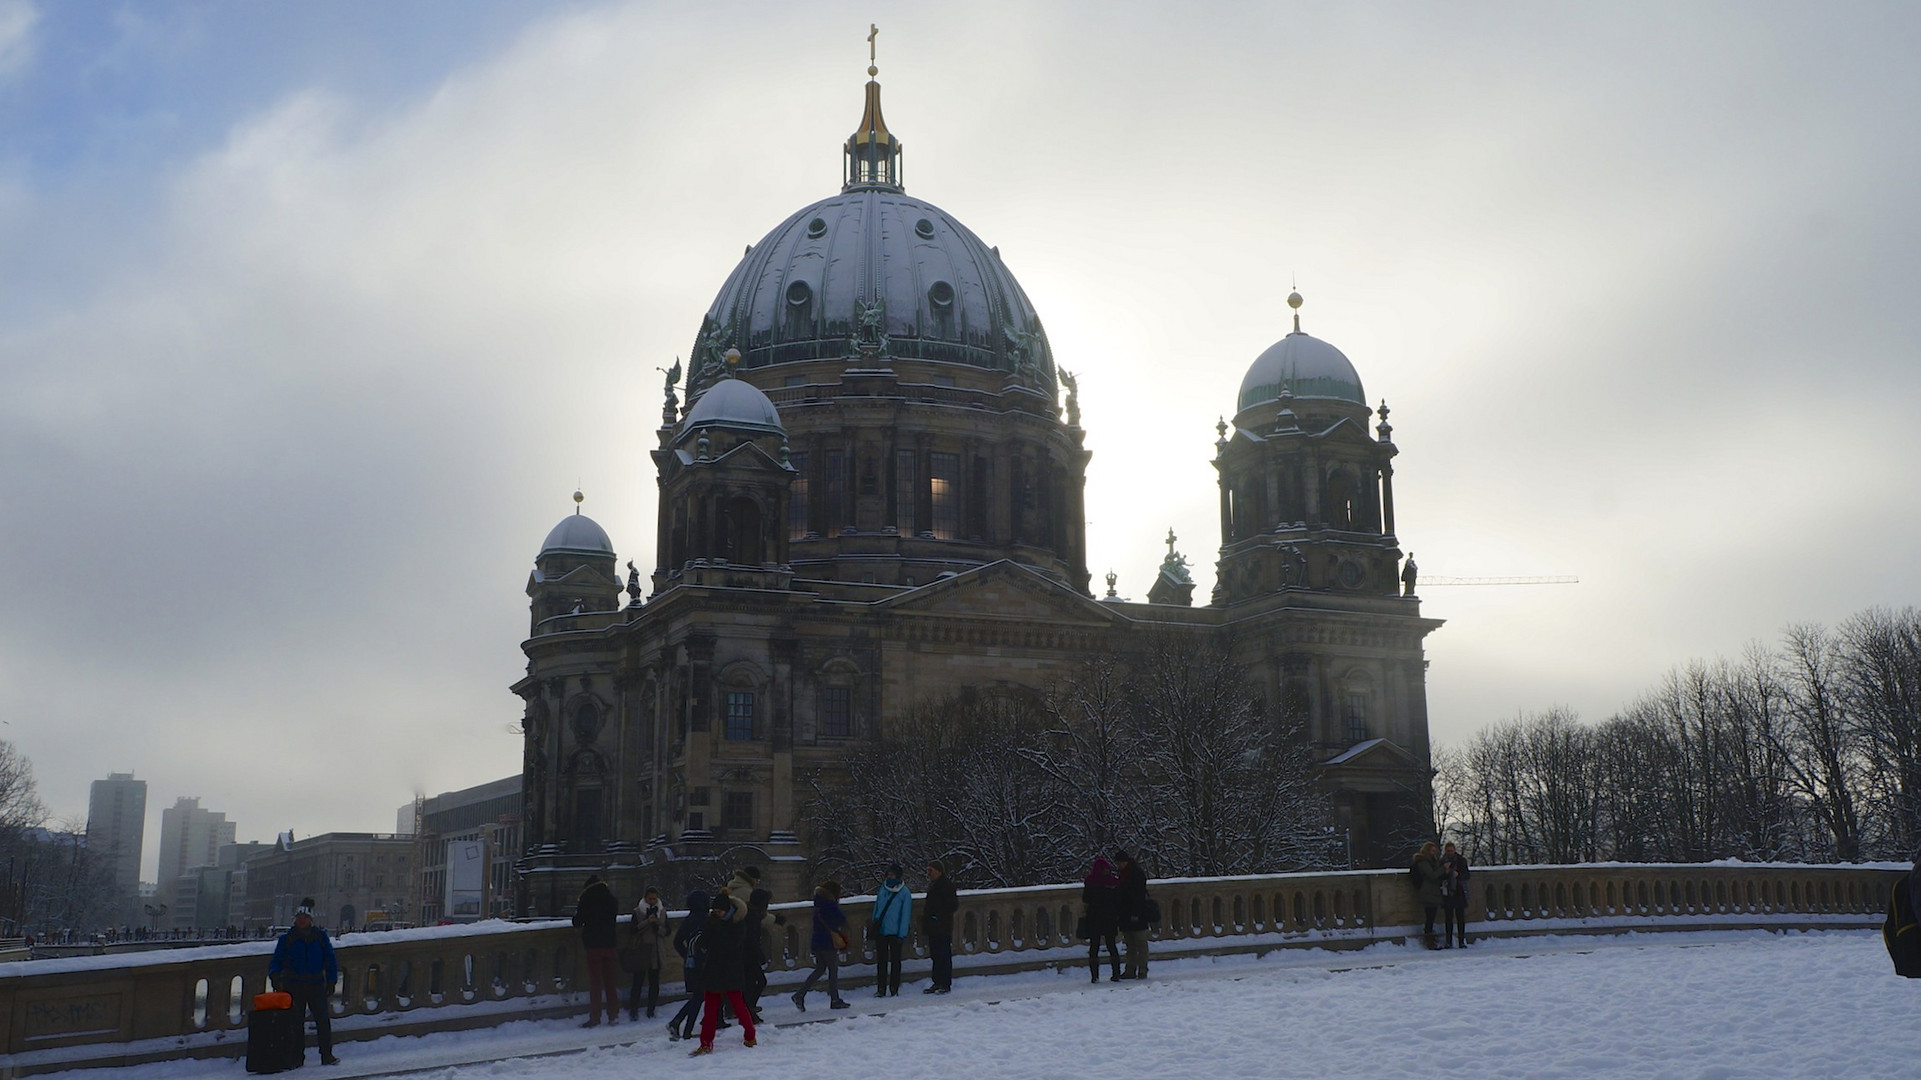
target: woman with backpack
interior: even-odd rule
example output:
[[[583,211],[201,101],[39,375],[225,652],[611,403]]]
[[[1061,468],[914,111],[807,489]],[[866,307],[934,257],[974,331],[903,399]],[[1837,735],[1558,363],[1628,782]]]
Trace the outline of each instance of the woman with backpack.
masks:
[[[826,880],[815,889],[810,944],[815,966],[801,988],[791,996],[797,1010],[805,1012],[805,996],[825,973],[827,978],[831,1009],[843,1009],[851,1007],[850,1003],[842,999],[838,991],[839,951],[848,947],[847,920],[839,904],[841,887],[837,881]]]
[[[698,945],[708,909],[708,896],[704,890],[694,889],[687,894],[687,913],[682,919],[673,938],[673,947],[682,959],[687,1000],[668,1024],[670,1039],[678,1040],[693,1037],[694,1025],[699,1019],[703,996],[699,964]]]

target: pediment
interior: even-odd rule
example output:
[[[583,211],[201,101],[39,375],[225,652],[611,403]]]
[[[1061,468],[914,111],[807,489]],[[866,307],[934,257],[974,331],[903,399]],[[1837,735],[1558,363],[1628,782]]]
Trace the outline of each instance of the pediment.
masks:
[[[1423,765],[1413,754],[1387,738],[1375,738],[1358,743],[1321,764],[1323,769],[1341,769],[1359,771],[1422,769]]]
[[[1054,580],[1014,562],[1002,560],[897,595],[875,604],[876,608],[907,615],[1006,619],[1010,621],[1107,626],[1123,621],[1122,616]]]
[[[699,465],[705,468],[715,468],[733,471],[745,471],[791,473],[793,468],[781,463],[755,442],[744,440],[729,448],[702,461],[687,449],[676,449],[675,454],[680,465],[684,467]]]
[[[1343,417],[1321,433],[1318,438],[1324,442],[1366,445],[1372,445],[1377,441],[1370,437],[1364,424],[1356,422],[1350,418]]]

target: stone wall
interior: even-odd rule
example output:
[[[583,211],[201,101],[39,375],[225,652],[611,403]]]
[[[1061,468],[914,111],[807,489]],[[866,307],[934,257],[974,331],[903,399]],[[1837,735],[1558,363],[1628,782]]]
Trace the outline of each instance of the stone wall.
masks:
[[[121,1065],[181,1057],[237,1057],[244,1053],[248,1003],[265,985],[271,942],[0,965],[0,1079],[87,1065]],[[1856,866],[1604,864],[1483,869],[1473,873],[1469,917],[1472,936],[1736,929],[1865,928],[1879,926],[1897,868]],[[333,1006],[339,1041],[483,1026],[584,1012],[585,994],[577,935],[566,921],[493,923],[345,936],[337,945],[343,980]],[[1291,947],[1354,948],[1417,934],[1422,915],[1404,870],[1154,881],[1149,889],[1164,911],[1152,951],[1159,957],[1259,952]],[[1085,944],[1071,937],[1080,909],[1078,884],[962,892],[954,949],[960,976],[1085,963]],[[774,985],[791,983],[812,964],[807,948],[810,903],[775,905],[787,921],[774,942]],[[872,958],[863,897],[843,902],[855,930],[842,981],[858,984]],[[679,962],[670,956],[663,984],[678,984]],[[924,962],[927,950],[917,934],[909,953]]]

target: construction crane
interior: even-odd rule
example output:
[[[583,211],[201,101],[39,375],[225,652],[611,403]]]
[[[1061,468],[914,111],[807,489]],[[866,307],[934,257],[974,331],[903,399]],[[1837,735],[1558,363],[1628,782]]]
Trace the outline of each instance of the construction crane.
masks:
[[[1436,586],[1528,585],[1554,585],[1577,584],[1580,578],[1572,575],[1482,577],[1435,576],[1422,575],[1417,587]]]

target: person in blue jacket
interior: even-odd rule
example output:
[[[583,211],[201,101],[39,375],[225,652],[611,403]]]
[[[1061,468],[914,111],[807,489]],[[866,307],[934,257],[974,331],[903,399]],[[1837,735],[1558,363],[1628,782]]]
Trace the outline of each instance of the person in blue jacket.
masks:
[[[321,1064],[333,1065],[339,1062],[332,1052],[331,1026],[328,1006],[332,991],[338,980],[338,964],[327,932],[313,924],[313,898],[304,898],[296,911],[292,927],[279,938],[269,966],[269,979],[274,987],[291,994],[296,1017],[310,1011],[314,1024]]]
[[[903,879],[903,867],[897,862],[888,867],[887,876],[876,891],[874,907],[869,921],[876,935],[877,997],[898,996],[902,973],[903,946],[910,932],[913,896]]]

